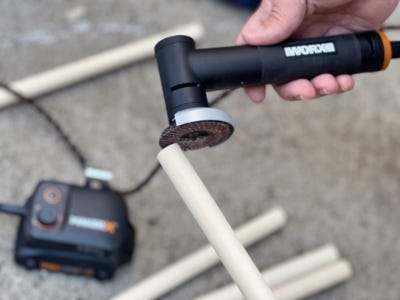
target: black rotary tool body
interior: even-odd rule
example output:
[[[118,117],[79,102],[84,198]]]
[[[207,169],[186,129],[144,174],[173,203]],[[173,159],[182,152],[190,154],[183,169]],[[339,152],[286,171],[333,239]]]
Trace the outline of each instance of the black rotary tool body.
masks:
[[[374,72],[386,69],[392,58],[400,58],[400,42],[390,42],[388,38],[383,32],[376,31],[368,32],[288,41],[272,46],[239,46],[204,49],[195,49],[194,40],[186,36],[175,36],[164,39],[157,44],[155,49],[168,117],[170,125],[161,135],[160,142],[161,147],[177,142],[186,150],[216,145],[226,140],[233,132],[231,120],[225,113],[219,110],[208,108],[208,101],[205,91],[235,88],[239,87],[266,84],[279,84],[302,78],[311,79],[320,74],[328,73],[335,75]]]

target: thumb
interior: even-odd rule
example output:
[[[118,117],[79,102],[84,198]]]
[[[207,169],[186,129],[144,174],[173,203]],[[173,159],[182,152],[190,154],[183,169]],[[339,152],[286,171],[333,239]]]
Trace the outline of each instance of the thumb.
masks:
[[[284,40],[291,36],[302,23],[306,14],[307,8],[306,0],[263,0],[260,6],[247,22],[241,31],[237,39],[237,44],[264,45],[274,44]]]

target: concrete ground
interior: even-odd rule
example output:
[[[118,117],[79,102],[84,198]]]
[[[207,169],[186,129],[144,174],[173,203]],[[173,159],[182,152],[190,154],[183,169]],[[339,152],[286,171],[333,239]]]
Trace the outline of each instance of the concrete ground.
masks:
[[[222,103],[221,107],[233,116],[237,131],[228,142],[216,148],[189,153],[189,157],[231,223],[235,226],[274,206],[282,206],[289,214],[289,224],[284,231],[250,248],[249,252],[258,266],[264,268],[328,242],[336,244],[343,256],[351,261],[356,275],[347,283],[310,299],[317,300],[342,299],[400,299],[400,133],[400,62],[393,62],[388,71],[378,74],[357,76],[357,87],[352,92],[316,101],[290,103],[280,100],[271,90],[268,100],[260,105],[252,104],[240,90]],[[202,21],[206,28],[206,35],[201,47],[231,45],[250,12],[220,1],[172,0],[70,1],[54,0],[20,1],[0,0],[0,79],[9,82],[37,72],[99,52],[193,20]],[[113,185],[126,189],[140,180],[154,163],[159,148],[157,142],[161,131],[167,123],[155,61],[150,60],[118,72],[47,96],[41,102],[65,128],[90,159],[92,165],[111,170],[114,174]],[[37,299],[106,299],[206,243],[203,235],[165,175],[161,173],[140,193],[127,199],[131,219],[138,233],[134,263],[124,266],[112,281],[102,283],[89,279],[36,271],[28,272],[14,264],[12,256],[18,218],[0,214],[0,300]],[[0,112],[0,200],[21,205],[41,179],[54,179],[79,184],[83,182],[82,172],[55,132],[28,106],[16,106]],[[226,271],[219,265],[161,299],[168,300],[190,299],[231,281]],[[400,14],[398,10],[391,20],[397,22]]]

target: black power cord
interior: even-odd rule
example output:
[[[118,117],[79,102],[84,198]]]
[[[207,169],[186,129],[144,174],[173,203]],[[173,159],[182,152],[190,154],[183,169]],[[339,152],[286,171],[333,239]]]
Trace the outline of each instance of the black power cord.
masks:
[[[23,217],[27,215],[27,211],[26,207],[22,206],[11,205],[7,204],[0,204],[0,212],[19,216]]]
[[[395,58],[400,58],[400,41],[396,42],[392,42],[391,45],[392,43],[392,57]]]
[[[53,127],[60,137],[66,144],[71,152],[75,157],[78,162],[84,170],[87,166],[87,159],[70,137],[64,130],[58,122],[40,105],[36,101],[36,99],[29,98],[17,91],[12,88],[8,85],[4,83],[0,82],[0,86],[17,97],[20,102],[31,105],[40,115],[42,115],[49,124],[49,125]],[[138,183],[130,189],[123,191],[114,190],[125,196],[133,195],[141,191],[145,187],[149,184],[154,177],[161,169],[161,166],[158,162],[148,173],[143,180]],[[222,100],[230,95],[234,90],[225,90],[218,95],[212,100],[210,102],[210,106],[213,106],[217,104]],[[9,208],[9,213],[13,213],[13,208],[16,213],[20,207],[15,207],[7,205],[0,205],[0,211],[8,212],[5,210]],[[6,207],[3,211],[2,206]]]
[[[63,130],[61,126],[42,106],[33,99],[25,96],[19,92],[15,90],[8,85],[0,81],[0,87],[1,87],[17,97],[20,102],[28,104],[32,106],[39,114],[43,116],[48,123],[54,128],[59,135],[65,142],[68,147],[75,157],[83,169],[85,169],[87,165],[87,160],[79,149],[72,141],[68,134]]]
[[[380,30],[387,31],[400,30],[400,25],[386,25],[380,28],[382,29]]]
[[[156,174],[160,171],[161,167],[162,166],[158,163],[156,163],[156,165],[149,171],[147,176],[140,182],[137,184],[132,188],[124,191],[120,191],[120,192],[123,196],[127,196],[135,194],[139,192],[148,185]]]
[[[400,58],[400,41],[395,41],[397,42],[391,42],[392,48],[392,58]],[[386,25],[382,27],[381,26],[381,30],[386,31],[396,31],[400,30],[400,24],[396,24],[394,25]]]
[[[216,105],[221,101],[233,93],[234,89],[228,89],[224,91],[223,91],[209,102],[209,106],[211,106],[211,107]]]

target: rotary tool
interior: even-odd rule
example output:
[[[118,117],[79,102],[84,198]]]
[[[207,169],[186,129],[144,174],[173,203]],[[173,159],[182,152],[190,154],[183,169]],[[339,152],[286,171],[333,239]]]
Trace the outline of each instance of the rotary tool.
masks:
[[[328,73],[335,76],[343,74],[353,74],[386,70],[392,58],[400,58],[400,41],[391,42],[382,31],[372,31],[368,32],[287,41],[273,46],[238,46],[203,49],[195,49],[195,43],[192,38],[185,36],[173,36],[162,40],[156,45],[155,50],[164,97],[170,126],[162,132],[159,143],[162,148],[177,142],[183,150],[192,150],[220,144],[226,140],[232,135],[234,130],[231,117],[223,111],[209,106],[206,93],[208,91],[267,84],[280,84],[289,82],[296,79],[311,79],[318,75]]]

